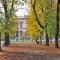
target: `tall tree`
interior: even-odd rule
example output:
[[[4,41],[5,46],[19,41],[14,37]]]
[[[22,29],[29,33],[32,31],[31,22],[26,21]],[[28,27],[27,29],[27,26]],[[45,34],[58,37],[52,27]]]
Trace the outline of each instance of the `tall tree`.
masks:
[[[28,35],[32,37],[33,40],[39,39],[39,37],[43,36],[43,31],[40,27],[35,20],[34,13],[33,15],[33,10],[32,12],[31,10],[32,14],[28,16],[28,18],[27,22],[28,26],[27,25],[28,29]],[[43,20],[42,23],[43,24],[44,24]],[[34,22],[34,23],[33,24],[33,22]],[[37,41],[36,42],[37,44]]]
[[[57,9],[56,20],[56,29],[55,40],[55,47],[58,48],[59,48],[58,42],[59,32],[59,8],[60,0],[57,0]]]
[[[5,43],[4,44],[6,46],[10,44],[10,41],[9,41],[9,33],[7,32],[7,29],[8,29],[8,22],[9,22],[9,14],[8,14],[8,1],[7,0],[3,0],[3,3],[2,4],[3,4],[4,12],[5,12]],[[14,0],[12,2],[11,8],[13,7]],[[11,9],[12,10],[12,9]],[[11,13],[11,12],[10,13]]]
[[[2,39],[1,39],[3,31],[4,31],[3,28],[3,24],[1,16],[0,19],[0,51],[2,51],[1,44]]]
[[[40,27],[40,28],[45,29],[45,28],[41,23],[39,20],[38,15],[37,17],[36,6],[36,2],[38,1],[34,0],[34,1],[33,0],[31,0],[31,3],[35,16],[36,19],[35,19]],[[43,1],[40,0],[41,4],[40,2],[41,6],[40,7],[41,9],[40,10],[45,14],[43,5],[42,1],[43,2],[46,4],[48,2],[43,0]],[[46,35],[46,45],[49,46],[49,39],[47,31],[46,29],[45,31]],[[47,29],[47,23],[45,24],[46,28]],[[32,3],[32,1],[33,1],[34,3]]]
[[[36,9],[36,0],[32,1],[34,0],[31,0],[31,4],[34,12],[36,22],[37,22],[40,27],[40,28],[44,29],[44,27],[40,22],[37,15],[36,11],[35,7]]]
[[[8,24],[9,26],[9,21],[12,16],[12,15],[14,11],[14,9],[16,5],[15,4],[19,1],[15,0],[7,0],[9,1],[5,0],[2,0],[2,4],[4,9],[5,15],[5,26],[4,24],[5,28],[4,26],[5,32],[5,41],[4,45],[7,46],[10,44],[9,36],[8,29],[9,31],[9,27]]]
[[[4,7],[0,6],[0,51],[2,51],[1,45],[2,37],[2,36],[4,32],[4,14],[2,10],[3,8]],[[1,4],[1,0],[0,2]]]

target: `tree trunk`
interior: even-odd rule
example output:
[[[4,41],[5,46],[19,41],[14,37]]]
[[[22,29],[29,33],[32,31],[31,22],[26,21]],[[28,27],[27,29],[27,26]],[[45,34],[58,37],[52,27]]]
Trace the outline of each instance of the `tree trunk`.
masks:
[[[32,5],[33,10],[35,15],[35,20],[39,26],[40,28],[44,29],[44,27],[39,20],[35,9],[36,1],[34,1],[34,5]]]
[[[39,44],[38,38],[36,38],[36,43]]]
[[[46,22],[45,32],[46,36],[45,34],[46,38],[46,46],[49,46],[49,39],[47,31],[47,27],[48,23]]]
[[[0,51],[2,51],[1,46],[1,31],[0,34]]]
[[[50,42],[52,45],[52,38],[51,31],[50,32]],[[51,30],[53,29],[49,29]]]
[[[40,44],[42,44],[42,37],[40,37]]]
[[[9,37],[9,33],[6,32],[7,29],[8,31],[8,26],[9,18],[8,9],[7,0],[3,0],[2,3],[3,1],[3,5],[5,13],[5,39],[4,46],[8,46],[10,44]]]
[[[5,33],[5,39],[4,46],[6,46],[10,45],[9,34],[7,33]]]
[[[47,32],[46,35],[46,45],[49,46],[49,38]]]
[[[57,1],[57,11],[56,22],[56,29],[55,40],[55,47],[58,48],[59,48],[58,42],[59,30],[59,5],[60,1],[58,0]]]

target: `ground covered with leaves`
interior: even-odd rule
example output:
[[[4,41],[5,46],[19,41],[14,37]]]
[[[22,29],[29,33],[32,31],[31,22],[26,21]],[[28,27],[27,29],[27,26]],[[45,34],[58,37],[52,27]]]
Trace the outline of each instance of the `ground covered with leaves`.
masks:
[[[30,44],[20,43],[16,44],[18,43],[14,44],[13,44],[7,47],[2,47],[3,52],[0,52],[0,60],[60,60],[60,48],[54,48],[53,44],[52,46],[51,44],[49,47],[44,45],[40,45],[39,43],[39,45],[35,44]]]

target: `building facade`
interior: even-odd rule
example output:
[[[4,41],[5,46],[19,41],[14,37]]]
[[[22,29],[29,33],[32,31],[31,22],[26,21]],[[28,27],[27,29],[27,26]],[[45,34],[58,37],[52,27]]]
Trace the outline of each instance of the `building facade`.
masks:
[[[18,20],[18,28],[17,35],[19,38],[24,37],[24,38],[27,37],[27,18],[25,17],[19,17]]]

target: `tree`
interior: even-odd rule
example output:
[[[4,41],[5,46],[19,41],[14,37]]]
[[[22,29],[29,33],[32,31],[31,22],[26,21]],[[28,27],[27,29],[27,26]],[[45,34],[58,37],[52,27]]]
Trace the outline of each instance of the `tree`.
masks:
[[[4,30],[3,27],[4,27],[3,24],[1,16],[0,19],[0,51],[2,51],[1,46],[1,40],[2,34]]]
[[[3,3],[2,2],[5,14],[5,41],[4,45],[6,46],[10,44],[9,37],[9,33],[7,32],[8,28],[7,25],[8,27],[8,22],[10,15],[9,17],[8,10],[8,5],[7,5],[9,1],[5,0],[2,1]],[[11,10],[12,10],[13,4],[14,4],[14,0],[13,1],[11,6]],[[10,10],[10,12],[11,15],[11,11]]]
[[[45,29],[45,27],[41,24],[37,15],[36,8],[36,0],[32,1],[34,0],[31,0],[31,3],[34,13],[36,19],[35,19],[40,27],[43,29]],[[41,1],[40,6],[41,4],[40,8],[42,9],[39,10],[43,11],[41,12],[45,14],[44,8],[45,8],[43,4],[43,1],[46,5],[47,1],[42,0],[44,1],[38,0],[40,3]],[[45,30],[46,36],[46,45],[49,46],[49,39],[48,35],[47,30]],[[47,26],[47,24],[44,25]],[[45,16],[44,14],[43,16]],[[35,3],[32,3],[33,2]]]
[[[4,14],[5,18],[4,21],[5,19],[4,23],[4,27],[5,31],[4,30],[5,36],[5,41],[4,45],[7,46],[10,44],[9,38],[9,34],[8,29],[9,31],[9,25],[8,27],[9,23],[9,22],[12,16],[12,13],[15,12],[15,7],[16,5],[15,4],[19,1],[15,0],[7,0],[9,1],[5,0],[1,0],[1,3],[4,9]]]
[[[36,36],[34,35],[38,36],[39,38],[40,32],[44,30],[41,29],[44,29],[44,15],[41,11],[41,16],[39,13],[41,9],[40,6],[39,0],[37,1],[33,0],[35,1],[31,0],[30,11],[31,15],[28,16],[30,16],[30,20],[27,21],[32,23],[30,26],[34,29],[33,31],[36,30],[34,34],[32,35]],[[28,28],[30,28],[29,25]],[[43,18],[40,18],[41,17]],[[31,22],[31,21],[32,21],[33,22]],[[31,26],[32,25],[34,26]],[[37,32],[38,32],[39,33],[37,33]],[[33,32],[32,32],[32,33],[33,33]],[[35,34],[35,33],[36,33],[36,34]],[[39,34],[39,35],[38,35],[38,34]]]
[[[32,1],[34,0],[31,0],[31,5],[33,9],[35,17],[36,22],[37,22],[40,27],[40,28],[44,29],[44,28],[40,22],[37,15],[35,7],[36,7],[36,0]]]
[[[45,27],[46,39],[46,45],[49,45],[48,41],[49,43],[49,38],[50,38],[54,37],[55,31],[54,32],[55,28],[55,14],[56,16],[55,11],[56,13],[55,9],[56,10],[55,6],[55,2],[53,6],[52,0],[46,0],[45,4],[43,4],[44,8],[45,8],[44,12],[45,18],[44,17],[45,21]],[[53,1],[54,1],[55,0],[53,0]]]
[[[40,33],[44,31],[39,27],[39,26],[35,20],[35,18],[32,10],[31,9],[32,14],[28,16],[27,25],[28,23],[28,35],[32,37],[33,40],[36,40],[37,38],[40,39],[38,38],[44,34]],[[42,23],[44,23],[43,21]],[[33,24],[33,22],[34,22],[34,23]],[[36,42],[37,44],[37,41]]]
[[[11,37],[15,37],[16,35],[16,34],[18,27],[17,28],[18,24],[17,17],[12,14],[11,18],[10,19],[8,24],[9,28],[8,32],[10,36]],[[13,23],[13,24],[12,25],[12,23]]]
[[[58,42],[59,30],[59,8],[60,0],[57,0],[57,9],[56,20],[56,29],[55,40],[55,47],[58,48],[59,48]]]
[[[3,9],[1,5],[0,7],[0,50],[1,52],[2,50],[1,46],[2,36],[4,32],[4,15],[3,11],[1,11]]]
[[[55,28],[56,24],[56,21],[55,23],[56,17],[56,0],[36,0],[38,1],[34,0],[31,0],[30,4],[30,8],[34,9],[33,10],[33,12],[29,12],[34,14],[34,16],[35,19],[34,20],[36,21],[40,28],[43,28],[41,29],[45,32],[46,36],[46,45],[49,45],[49,37],[52,38],[50,37],[54,38],[55,36],[55,30],[56,26]],[[43,20],[44,20],[44,24],[41,23],[41,18],[43,17],[42,21]],[[43,4],[43,2],[44,2],[44,3]],[[30,9],[30,11],[31,11],[31,10]],[[41,17],[40,18],[40,16],[41,16]],[[32,24],[33,24],[33,23],[32,22]]]

